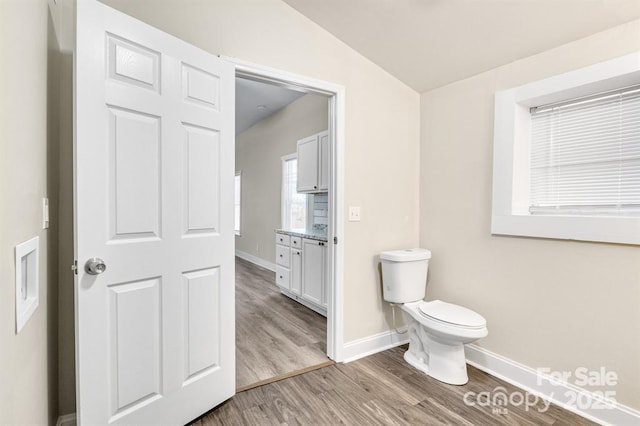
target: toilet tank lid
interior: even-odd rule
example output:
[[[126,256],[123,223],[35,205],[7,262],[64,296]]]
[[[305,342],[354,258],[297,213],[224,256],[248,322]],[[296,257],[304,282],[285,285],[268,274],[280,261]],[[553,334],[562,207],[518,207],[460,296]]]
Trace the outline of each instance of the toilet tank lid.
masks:
[[[426,260],[431,258],[431,253],[429,250],[421,248],[414,248],[412,249],[395,250],[389,251],[384,251],[380,253],[380,259],[389,261],[400,262]]]

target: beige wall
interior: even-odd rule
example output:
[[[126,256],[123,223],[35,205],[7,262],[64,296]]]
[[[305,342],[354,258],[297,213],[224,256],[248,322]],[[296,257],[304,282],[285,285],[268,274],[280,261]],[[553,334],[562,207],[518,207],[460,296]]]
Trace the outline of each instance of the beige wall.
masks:
[[[54,420],[57,414],[56,363],[57,334],[55,324],[57,293],[56,279],[57,263],[56,251],[57,131],[57,77],[58,45],[52,20],[46,0],[2,0],[0,4],[0,111],[0,425],[47,424]],[[15,335],[15,286],[14,245],[36,236],[40,236],[40,283],[39,306],[19,334]],[[45,195],[50,198],[52,227],[47,230],[42,229],[42,199]]]
[[[311,94],[307,94],[271,116],[259,122],[236,137],[236,170],[242,170],[241,236],[236,238],[236,249],[275,264],[274,229],[281,228],[281,180],[282,172],[281,157],[296,152],[296,141],[302,138],[328,129],[328,101],[326,97]]]
[[[634,246],[497,236],[490,235],[491,207],[494,92],[551,76],[622,55],[640,49],[640,21],[636,21],[423,94],[421,123],[420,244],[433,250],[427,296],[469,306],[488,318],[489,336],[478,343],[482,347],[532,367],[549,367],[555,370],[573,371],[578,367],[597,368],[604,366],[620,375],[616,398],[620,402],[640,410],[640,250]]]

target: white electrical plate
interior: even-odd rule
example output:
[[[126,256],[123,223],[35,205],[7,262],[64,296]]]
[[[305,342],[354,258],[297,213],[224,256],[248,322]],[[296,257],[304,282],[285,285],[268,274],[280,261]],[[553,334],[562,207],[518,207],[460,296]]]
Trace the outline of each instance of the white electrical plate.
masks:
[[[15,280],[16,322],[16,335],[21,330],[36,310],[39,304],[39,237],[35,237],[27,241],[17,245],[15,248]]]
[[[351,221],[360,221],[361,219],[361,211],[360,206],[349,206],[349,216],[348,220]]]

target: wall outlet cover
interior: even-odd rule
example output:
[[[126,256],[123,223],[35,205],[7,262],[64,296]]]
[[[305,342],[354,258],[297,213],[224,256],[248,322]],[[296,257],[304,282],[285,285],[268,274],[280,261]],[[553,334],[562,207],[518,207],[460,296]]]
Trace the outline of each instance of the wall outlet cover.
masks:
[[[350,206],[349,209],[349,221],[360,221],[361,217],[360,206]]]

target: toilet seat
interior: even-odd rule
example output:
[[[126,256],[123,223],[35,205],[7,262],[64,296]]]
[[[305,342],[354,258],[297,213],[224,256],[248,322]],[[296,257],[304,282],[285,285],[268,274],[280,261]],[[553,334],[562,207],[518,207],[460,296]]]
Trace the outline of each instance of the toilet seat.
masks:
[[[418,312],[424,317],[436,322],[451,326],[473,329],[482,329],[486,327],[486,320],[479,314],[467,308],[457,305],[440,301],[435,299],[434,301],[422,302],[418,305]]]

